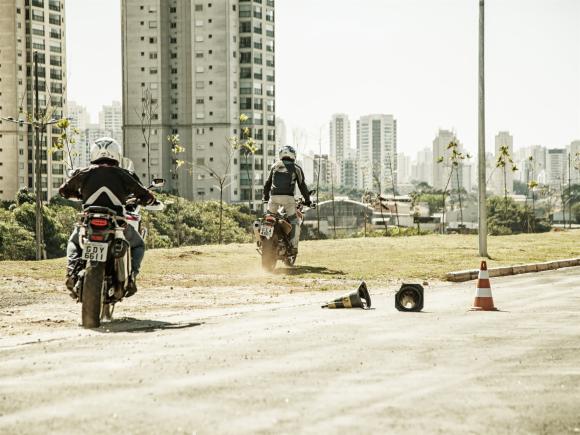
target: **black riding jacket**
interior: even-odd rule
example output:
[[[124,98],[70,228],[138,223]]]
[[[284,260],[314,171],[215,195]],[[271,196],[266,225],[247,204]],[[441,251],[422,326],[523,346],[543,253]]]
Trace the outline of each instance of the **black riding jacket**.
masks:
[[[271,195],[277,195],[294,196],[296,183],[299,189],[306,203],[310,203],[310,195],[305,180],[304,173],[301,167],[297,165],[291,160],[284,159],[275,162],[270,171],[269,176],[264,186],[264,200],[268,201]]]
[[[92,205],[106,207],[115,211],[118,215],[122,216],[124,212],[124,206],[132,193],[143,204],[151,204],[155,199],[152,193],[147,189],[128,171],[117,166],[99,165],[92,165],[87,168],[76,170],[71,178],[60,187],[59,191],[60,195],[66,198],[78,198],[82,200],[83,207],[87,207]]]

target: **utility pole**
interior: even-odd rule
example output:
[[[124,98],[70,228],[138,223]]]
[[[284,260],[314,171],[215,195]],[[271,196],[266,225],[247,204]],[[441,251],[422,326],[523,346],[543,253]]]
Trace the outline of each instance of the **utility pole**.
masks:
[[[479,228],[478,232],[479,238],[479,253],[480,257],[488,257],[487,246],[487,221],[486,198],[486,178],[485,133],[485,93],[484,70],[484,0],[479,0],[479,69],[478,80],[479,84],[478,133],[478,179],[479,201]]]
[[[34,102],[33,115],[36,121],[33,125],[33,147],[35,150],[35,176],[36,180],[35,187],[35,191],[36,237],[36,260],[44,259],[43,221],[42,218],[42,173],[41,169],[42,165],[41,142],[39,135],[39,107],[38,72],[38,52],[34,51],[33,55],[34,67]]]
[[[571,148],[569,153],[568,151],[568,197],[569,219],[569,227],[571,230],[572,226],[572,214],[571,207],[572,209],[572,204],[571,197],[572,199],[571,178]],[[565,213],[565,209],[564,208],[563,213]]]

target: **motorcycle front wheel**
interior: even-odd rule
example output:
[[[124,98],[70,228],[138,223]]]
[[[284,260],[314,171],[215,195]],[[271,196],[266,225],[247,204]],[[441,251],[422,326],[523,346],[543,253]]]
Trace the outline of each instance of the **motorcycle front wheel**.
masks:
[[[275,268],[277,260],[277,247],[278,241],[275,234],[269,239],[264,239],[262,242],[262,267],[266,272],[272,272]]]
[[[284,264],[289,267],[291,267],[295,265],[296,260],[296,256],[294,255],[287,257],[284,260]]]
[[[105,269],[106,263],[102,262],[90,264],[88,264],[85,273],[82,298],[82,326],[85,328],[97,328],[100,326],[101,304],[102,292],[104,281]]]

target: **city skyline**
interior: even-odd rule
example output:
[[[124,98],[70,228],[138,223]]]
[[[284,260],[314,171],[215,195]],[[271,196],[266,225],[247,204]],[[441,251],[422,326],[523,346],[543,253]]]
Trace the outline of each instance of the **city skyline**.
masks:
[[[447,0],[436,3],[420,0],[404,1],[366,1],[364,5],[353,10],[343,1],[307,3],[303,0],[280,2],[277,9],[277,113],[286,123],[289,133],[298,127],[307,133],[309,148],[316,150],[321,127],[323,151],[328,151],[327,120],[334,113],[346,112],[352,120],[369,113],[393,113],[399,121],[399,150],[414,153],[429,145],[438,129],[454,129],[463,139],[467,150],[474,152],[477,138],[477,64],[477,1]],[[516,138],[514,148],[539,144],[549,147],[563,146],[580,137],[580,54],[578,47],[580,39],[580,2],[561,0],[548,4],[538,1],[511,1],[488,0],[486,4],[487,148],[493,150],[495,133],[508,129]],[[67,24],[69,28],[69,98],[87,106],[92,116],[105,101],[121,100],[120,33],[120,0],[68,0]],[[85,31],[89,18],[110,23],[105,34],[92,34]],[[387,61],[375,54],[386,46],[388,51]],[[105,51],[98,48],[104,44],[109,48]],[[298,20],[300,32],[295,31]]]

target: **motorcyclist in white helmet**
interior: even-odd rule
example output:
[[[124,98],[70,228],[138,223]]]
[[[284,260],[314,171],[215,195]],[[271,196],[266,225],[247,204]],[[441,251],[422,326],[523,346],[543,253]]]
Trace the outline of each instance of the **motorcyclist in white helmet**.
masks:
[[[299,234],[298,229],[298,219],[296,213],[295,190],[297,184],[304,199],[304,205],[308,206],[312,205],[308,188],[305,182],[304,172],[301,167],[295,164],[296,156],[296,150],[291,146],[288,145],[281,148],[279,152],[279,160],[274,163],[270,171],[269,176],[264,186],[263,200],[268,202],[268,211],[272,213],[276,213],[279,207],[283,207],[286,212],[293,229],[290,234],[290,240],[293,256],[298,253]]]
[[[71,178],[60,187],[59,192],[64,198],[77,198],[82,200],[83,208],[94,205],[105,207],[113,210],[121,217],[124,213],[124,205],[130,196],[134,195],[141,204],[152,204],[155,200],[153,194],[141,184],[131,172],[119,166],[122,159],[122,151],[120,145],[113,139],[106,136],[95,141],[90,150],[91,165],[87,168],[75,170]],[[131,247],[132,274],[129,283],[127,297],[133,295],[137,290],[135,278],[139,272],[141,263],[144,257],[145,247],[143,239],[129,224],[125,230],[125,236]],[[66,284],[72,296],[76,297],[73,290],[76,277],[78,261],[81,255],[81,249],[79,243],[79,227],[76,226],[68,241],[67,250],[67,277]]]

